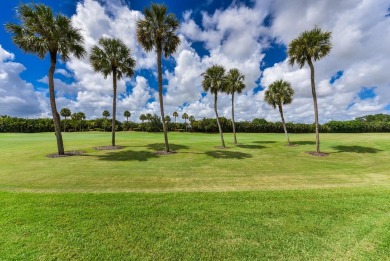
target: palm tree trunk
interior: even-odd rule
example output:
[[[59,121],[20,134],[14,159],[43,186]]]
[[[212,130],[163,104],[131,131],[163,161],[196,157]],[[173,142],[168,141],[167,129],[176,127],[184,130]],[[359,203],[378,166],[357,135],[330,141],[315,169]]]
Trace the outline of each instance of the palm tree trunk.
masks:
[[[112,146],[115,146],[115,132],[116,114],[116,93],[117,89],[116,68],[113,68],[113,107],[112,124]]]
[[[162,76],[162,51],[160,48],[158,51],[157,49],[158,75],[158,81],[159,95],[160,109],[162,122],[164,135],[165,145],[165,151],[168,152],[169,152],[168,136],[165,122],[164,109],[163,103]]]
[[[289,145],[290,145],[290,141],[286,126],[284,118],[282,104],[279,104],[278,106],[282,122],[284,130],[288,144]]]
[[[52,112],[53,120],[54,125],[58,151],[58,155],[64,155],[64,148],[62,136],[61,131],[60,121],[60,117],[57,111],[55,98],[54,83],[54,73],[56,65],[56,58],[57,56],[55,52],[50,52],[50,57],[51,63],[50,68],[48,73],[49,79],[49,85],[50,103]]]
[[[320,153],[320,145],[319,128],[319,124],[318,109],[316,93],[315,84],[315,78],[314,80],[315,73],[313,64],[310,58],[307,60],[311,70],[311,82],[313,101],[314,105],[315,121],[316,140],[316,152],[319,153]]]
[[[214,108],[216,116],[218,128],[219,128],[219,131],[221,139],[222,147],[226,147],[225,146],[222,130],[219,120],[219,118],[217,110],[217,93],[215,93],[214,104]]]
[[[234,112],[234,90],[232,93],[232,123],[234,138],[234,144],[237,144],[237,141],[235,127]]]

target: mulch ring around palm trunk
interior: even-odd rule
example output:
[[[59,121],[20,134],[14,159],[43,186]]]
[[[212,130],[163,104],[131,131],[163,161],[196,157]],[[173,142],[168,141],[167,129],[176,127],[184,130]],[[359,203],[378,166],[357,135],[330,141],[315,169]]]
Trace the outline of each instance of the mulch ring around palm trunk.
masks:
[[[85,153],[85,151],[67,151],[62,155],[57,154],[59,153],[55,153],[47,155],[46,156],[46,157],[51,158],[67,157],[71,156],[80,155]]]
[[[306,152],[307,154],[318,157],[325,157],[329,156],[329,153],[319,152],[309,151],[311,152]]]
[[[93,147],[94,150],[119,150],[124,148],[124,146],[101,146],[97,147]]]
[[[299,144],[289,143],[291,144],[286,144],[287,147],[297,147],[298,145]]]

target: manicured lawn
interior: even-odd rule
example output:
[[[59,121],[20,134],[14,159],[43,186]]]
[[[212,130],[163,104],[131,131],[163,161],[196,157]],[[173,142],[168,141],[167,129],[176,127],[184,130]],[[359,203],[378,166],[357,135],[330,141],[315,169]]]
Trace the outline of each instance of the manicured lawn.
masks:
[[[298,147],[286,147],[283,134],[238,134],[240,146],[233,146],[231,134],[226,135],[227,145],[231,148],[224,150],[214,148],[219,145],[219,135],[180,133],[170,133],[170,141],[177,154],[166,156],[155,155],[154,150],[162,148],[163,134],[138,133],[126,132],[117,134],[117,144],[126,148],[116,151],[94,151],[92,147],[109,145],[111,133],[64,133],[66,150],[85,150],[85,155],[52,159],[44,156],[56,152],[55,138],[53,134],[0,134],[0,260],[180,260],[184,259],[197,260],[223,259],[236,260],[270,259],[275,260],[307,259],[322,260],[389,260],[390,238],[390,134],[323,134],[321,148],[330,155],[322,158],[310,156],[304,152],[314,150],[314,134],[291,135]]]
[[[240,146],[236,147],[231,143],[232,134],[226,135],[227,144],[231,148],[224,150],[214,148],[219,144],[219,135],[212,134],[170,133],[170,140],[173,149],[177,151],[176,155],[160,156],[154,154],[155,149],[163,149],[163,140],[162,133],[118,133],[117,144],[127,147],[117,151],[94,151],[93,147],[110,144],[110,133],[65,133],[64,137],[66,150],[85,150],[86,155],[52,159],[44,156],[56,152],[55,136],[51,133],[39,134],[0,134],[0,153],[1,157],[0,176],[0,190],[35,192],[138,192],[151,191],[155,192],[188,191],[216,191],[318,188],[333,187],[390,186],[390,134],[322,134],[322,151],[331,153],[328,157],[320,158],[308,155],[304,152],[315,150],[314,135],[310,134],[292,135],[292,139],[299,147],[286,147],[283,134],[238,134]]]

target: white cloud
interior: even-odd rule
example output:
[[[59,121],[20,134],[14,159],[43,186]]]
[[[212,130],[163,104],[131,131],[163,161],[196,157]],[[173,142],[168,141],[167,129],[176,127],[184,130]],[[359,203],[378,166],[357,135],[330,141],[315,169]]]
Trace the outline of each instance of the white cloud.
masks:
[[[36,117],[45,116],[39,107],[45,107],[46,101],[42,100],[39,93],[35,92],[32,84],[25,81],[20,78],[20,74],[26,69],[23,65],[12,61],[14,58],[14,54],[8,52],[0,46],[0,115],[5,115],[23,117]]]

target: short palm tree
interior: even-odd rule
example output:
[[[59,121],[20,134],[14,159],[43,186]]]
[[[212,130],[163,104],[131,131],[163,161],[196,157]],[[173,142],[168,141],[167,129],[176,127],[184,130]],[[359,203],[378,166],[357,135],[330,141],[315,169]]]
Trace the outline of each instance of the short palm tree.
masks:
[[[90,61],[92,66],[94,70],[101,73],[106,79],[108,75],[112,74],[113,82],[113,94],[112,137],[112,146],[115,146],[115,134],[116,112],[117,80],[118,80],[125,76],[132,77],[134,73],[134,69],[136,62],[131,56],[131,52],[129,48],[119,39],[113,39],[101,37],[99,40],[99,44],[101,47],[95,45],[92,49],[90,57]]]
[[[283,105],[289,104],[291,103],[293,99],[294,91],[292,88],[290,83],[286,81],[282,80],[278,80],[278,81],[273,82],[265,92],[265,96],[264,98],[267,104],[271,105],[274,109],[278,107],[280,114],[284,130],[287,140],[287,141],[290,146],[290,141],[287,130],[284,118],[283,111]]]
[[[164,120],[165,120],[166,125],[167,123],[167,128],[169,132],[169,127],[171,120],[170,116],[168,115],[166,115]]]
[[[102,114],[103,118],[104,116],[106,120],[107,118],[108,117],[110,116],[110,112],[106,110],[104,110]]]
[[[131,117],[131,114],[127,109],[124,113],[124,117],[126,117],[128,123],[128,118]]]
[[[139,118],[141,120],[142,124],[141,123],[142,129],[144,129],[144,121],[148,119],[147,118],[145,114],[141,114]]]
[[[202,85],[203,88],[206,92],[209,91],[213,94],[214,94],[214,108],[216,116],[218,128],[219,130],[222,146],[223,147],[225,147],[225,144],[222,131],[221,125],[219,119],[217,108],[217,98],[218,92],[222,92],[224,90],[225,86],[225,68],[221,66],[217,65],[214,65],[210,67],[203,73],[202,74],[203,78]]]
[[[245,87],[245,77],[238,69],[234,68],[229,70],[225,78],[226,82],[225,89],[224,91],[229,94],[232,94],[232,123],[234,138],[234,144],[237,144],[236,132],[235,128],[234,113],[234,94],[237,93],[242,93],[242,92]]]
[[[167,7],[164,5],[152,4],[150,8],[145,8],[144,13],[144,18],[137,21],[137,39],[141,46],[148,52],[155,50],[157,54],[158,74],[158,84],[161,119],[164,119],[163,90],[162,89],[162,53],[167,58],[175,52],[180,43],[180,38],[175,34],[179,27],[179,23],[174,14],[171,13],[167,14]],[[163,126],[165,146],[165,151],[169,152],[168,136],[165,121],[163,120]]]
[[[80,123],[80,131],[82,131],[83,121],[84,119],[85,121],[86,117],[85,113],[81,112],[78,112],[77,115],[78,115],[78,119]]]
[[[83,38],[78,29],[73,27],[70,19],[60,14],[54,16],[51,8],[41,4],[23,4],[17,8],[18,17],[22,23],[21,25],[10,23],[6,24],[6,30],[13,33],[12,40],[19,48],[28,53],[37,54],[39,58],[43,59],[48,53],[50,56],[50,67],[48,75],[50,102],[57,143],[58,155],[64,155],[64,148],[60,123],[60,117],[57,110],[55,96],[54,76],[58,55],[60,55],[62,61],[67,61],[71,54],[78,58],[83,57],[86,53],[83,44]]]
[[[185,120],[185,124],[186,130],[187,132],[187,125],[186,121],[189,117],[187,113],[183,113],[182,118],[183,119]]]
[[[65,123],[64,130],[66,133],[66,126],[67,122],[66,124],[67,117],[70,117],[71,115],[71,111],[67,108],[63,108],[62,110],[61,108],[60,115],[65,118]]]
[[[193,129],[193,123],[195,122],[195,118],[192,114],[190,117],[189,115],[189,120],[191,125],[191,129]]]
[[[316,136],[316,152],[320,154],[320,147],[318,110],[316,91],[315,82],[315,72],[313,62],[321,59],[329,54],[332,47],[331,41],[331,32],[325,31],[324,33],[320,28],[316,27],[309,31],[305,31],[296,38],[291,41],[288,47],[289,64],[293,66],[296,62],[302,69],[306,62],[309,65],[311,73],[311,84],[312,94],[314,106],[315,122]]]

